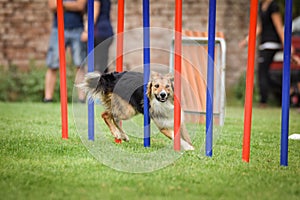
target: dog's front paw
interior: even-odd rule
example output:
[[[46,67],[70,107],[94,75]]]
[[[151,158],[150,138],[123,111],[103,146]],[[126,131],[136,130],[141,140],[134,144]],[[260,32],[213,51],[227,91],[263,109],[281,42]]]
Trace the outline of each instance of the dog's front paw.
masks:
[[[184,151],[191,151],[196,149],[192,146],[192,145],[185,141],[181,139],[181,146]]]
[[[121,137],[122,140],[126,142],[129,142],[129,138],[126,134],[122,134]]]
[[[189,147],[185,147],[184,150],[187,151],[192,151],[196,149],[194,147],[190,145]]]

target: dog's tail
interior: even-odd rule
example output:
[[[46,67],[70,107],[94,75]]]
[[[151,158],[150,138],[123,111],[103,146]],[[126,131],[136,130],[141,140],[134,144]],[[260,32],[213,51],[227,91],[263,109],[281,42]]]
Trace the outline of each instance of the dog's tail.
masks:
[[[96,97],[97,89],[98,85],[101,75],[99,72],[90,72],[85,75],[83,82],[76,85],[76,87],[77,87],[84,91],[87,95],[87,99],[95,99]]]

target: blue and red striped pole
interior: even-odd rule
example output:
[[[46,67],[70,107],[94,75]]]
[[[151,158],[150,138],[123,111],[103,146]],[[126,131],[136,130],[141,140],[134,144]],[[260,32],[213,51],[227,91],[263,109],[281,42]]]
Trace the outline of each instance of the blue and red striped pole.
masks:
[[[214,64],[215,38],[215,34],[216,12],[216,0],[210,0],[209,3],[209,14],[208,35],[208,56],[207,77],[207,82],[206,103],[206,156],[212,156],[213,133],[213,118],[214,86]]]
[[[289,165],[288,164],[288,144],[289,122],[289,112],[290,102],[289,98],[290,82],[290,71],[291,49],[291,44],[292,22],[292,0],[286,0],[285,3],[285,19],[284,40],[284,62],[283,71],[282,84],[283,82],[282,91],[282,110],[281,137],[281,148],[280,161],[280,165],[285,166]]]
[[[94,25],[94,0],[88,0],[88,45],[88,72],[93,72],[94,70]],[[92,101],[88,101],[88,139],[90,140],[94,140],[94,102]]]
[[[149,101],[147,95],[147,85],[149,81],[150,71],[150,28],[149,30],[150,24],[149,4],[149,0],[143,0],[143,43],[144,49],[143,47],[144,53],[144,66],[143,70],[144,74],[144,121],[144,147],[150,147],[150,124],[149,105]]]

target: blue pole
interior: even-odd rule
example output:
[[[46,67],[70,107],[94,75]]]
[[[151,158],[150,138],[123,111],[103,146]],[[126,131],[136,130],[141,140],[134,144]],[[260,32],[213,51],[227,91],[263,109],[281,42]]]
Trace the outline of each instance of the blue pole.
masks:
[[[289,108],[290,104],[289,100],[290,80],[290,70],[291,48],[291,43],[292,21],[292,0],[286,0],[285,3],[285,24],[284,37],[284,65],[283,72],[282,85],[283,83],[282,90],[282,114],[281,135],[281,146],[280,165],[285,166],[289,165],[288,164],[288,144],[289,122]]]
[[[208,57],[207,76],[206,107],[206,156],[212,157],[213,130],[213,107],[214,85],[214,62],[215,40],[215,34],[216,12],[216,0],[210,0],[209,3],[209,13],[208,34]]]
[[[94,0],[88,0],[88,72],[93,72],[94,70],[94,50],[93,52],[94,46]],[[94,140],[94,105],[93,101],[88,101],[88,139],[90,140]]]
[[[144,147],[150,147],[150,126],[149,105],[149,101],[147,97],[147,85],[149,81],[150,71],[150,33],[149,26],[150,22],[149,5],[149,0],[143,0],[143,31],[144,59],[144,88],[144,138]]]

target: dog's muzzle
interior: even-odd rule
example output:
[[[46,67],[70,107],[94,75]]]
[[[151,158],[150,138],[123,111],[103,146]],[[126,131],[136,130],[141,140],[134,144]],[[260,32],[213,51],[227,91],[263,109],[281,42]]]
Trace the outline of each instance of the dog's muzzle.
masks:
[[[155,95],[156,99],[161,102],[163,102],[167,101],[168,97],[168,94],[164,91],[160,92],[159,94]]]

